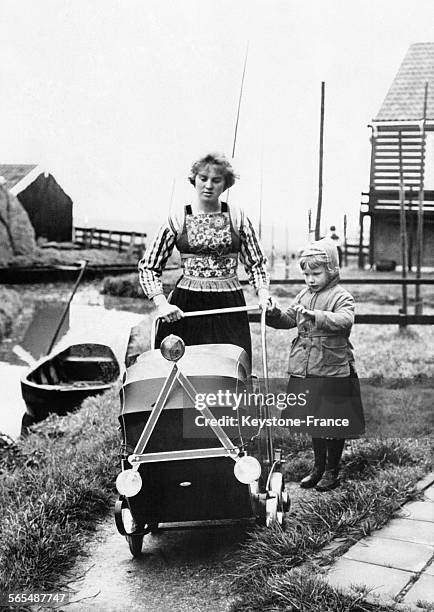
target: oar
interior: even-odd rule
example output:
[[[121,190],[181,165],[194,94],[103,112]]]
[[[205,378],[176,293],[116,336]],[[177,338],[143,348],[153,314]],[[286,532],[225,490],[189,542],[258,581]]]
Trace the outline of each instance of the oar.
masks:
[[[84,274],[87,264],[87,260],[82,260],[79,262],[80,266],[80,271],[68,301],[63,311],[59,322],[49,346],[47,353],[48,354],[50,353],[57,339],[59,332],[67,314],[72,300]]]
[[[31,367],[36,361],[32,355],[22,347],[20,345],[16,345],[12,347],[12,351],[23,361],[27,363]]]

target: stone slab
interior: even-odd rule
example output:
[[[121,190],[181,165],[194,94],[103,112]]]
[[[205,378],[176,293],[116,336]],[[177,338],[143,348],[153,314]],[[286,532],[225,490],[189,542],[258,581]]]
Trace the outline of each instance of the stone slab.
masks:
[[[344,558],[375,564],[379,566],[391,567],[412,572],[420,572],[430,559],[433,553],[432,547],[428,545],[385,538],[378,537],[374,536],[365,538],[351,547],[345,554]]]
[[[433,484],[434,484],[434,472],[431,472],[426,475],[422,479],[417,482],[416,486],[417,490],[422,490],[428,487]]]
[[[408,583],[415,575],[409,572],[397,569],[385,567],[344,558],[340,558],[330,569],[329,572],[325,578],[330,585],[343,588],[350,589],[354,585],[362,585],[367,587],[373,595],[395,597]]]
[[[434,602],[434,576],[423,574],[421,576],[410,589],[404,598],[402,603],[407,604],[416,604],[419,600],[423,601]]]
[[[434,546],[434,529],[433,524],[427,521],[418,521],[401,518],[391,520],[384,528],[383,528],[375,532],[375,537],[387,538],[430,545],[430,546]]]
[[[434,560],[428,567],[424,569],[424,575],[425,573],[429,575],[434,576]]]
[[[428,501],[433,502],[434,502],[434,488],[433,486],[429,486],[424,492],[424,496]],[[433,511],[434,513],[434,508]]]
[[[427,501],[416,501],[407,504],[403,507],[399,516],[402,518],[405,518],[413,520],[418,520],[434,522],[434,506],[431,502]]]

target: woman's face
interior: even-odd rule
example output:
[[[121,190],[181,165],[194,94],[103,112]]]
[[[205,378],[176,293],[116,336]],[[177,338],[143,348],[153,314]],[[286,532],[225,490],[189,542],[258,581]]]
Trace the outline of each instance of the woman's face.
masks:
[[[220,167],[213,164],[208,164],[202,167],[201,167],[195,178],[195,187],[200,201],[205,204],[212,204],[217,203],[220,196],[225,189],[225,177]]]

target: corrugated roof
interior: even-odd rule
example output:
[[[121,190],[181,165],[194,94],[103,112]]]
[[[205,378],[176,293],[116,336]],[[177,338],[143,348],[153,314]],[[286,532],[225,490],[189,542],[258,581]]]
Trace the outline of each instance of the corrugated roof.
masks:
[[[7,183],[7,188],[10,189],[37,167],[37,164],[0,164],[0,176],[2,176],[6,179]]]
[[[434,41],[425,43],[418,43],[411,45],[388,92],[379,112],[373,121],[404,121],[421,120],[423,116],[423,106],[425,82],[428,82],[427,120],[434,120]]]

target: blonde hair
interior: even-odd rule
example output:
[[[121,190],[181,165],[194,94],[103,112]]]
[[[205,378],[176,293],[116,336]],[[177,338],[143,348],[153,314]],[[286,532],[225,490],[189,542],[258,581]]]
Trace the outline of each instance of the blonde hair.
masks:
[[[188,179],[190,183],[194,186],[196,177],[200,170],[205,166],[209,164],[218,166],[221,170],[225,183],[225,189],[232,187],[238,177],[229,161],[223,153],[209,153],[193,163]]]
[[[312,270],[319,267],[323,266],[326,270],[330,272],[328,264],[329,263],[326,254],[314,254],[310,255],[300,256],[299,263],[300,267],[303,271],[307,269]]]

